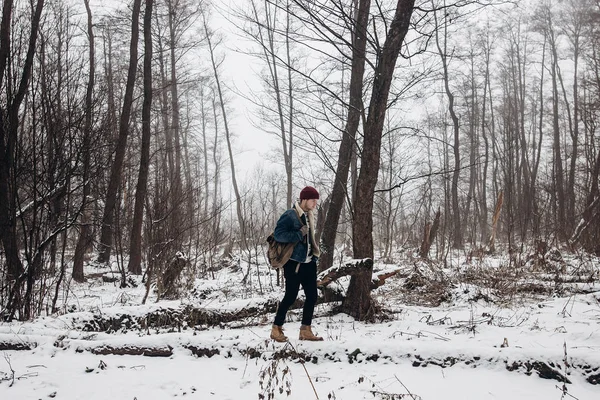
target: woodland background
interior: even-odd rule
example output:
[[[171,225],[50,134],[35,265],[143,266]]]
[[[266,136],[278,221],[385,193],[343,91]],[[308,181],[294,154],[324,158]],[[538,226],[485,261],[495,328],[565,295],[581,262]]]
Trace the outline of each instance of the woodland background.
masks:
[[[131,284],[131,275],[142,275],[148,293],[155,290],[158,299],[180,297],[186,290],[187,277],[206,277],[223,266],[245,265],[242,284],[255,278],[262,291],[258,266],[265,263],[265,240],[279,216],[307,183],[321,192],[317,232],[324,251],[320,267],[323,271],[350,258],[368,260],[346,274],[353,275],[341,309],[358,319],[370,319],[377,311],[372,299],[372,259],[391,264],[402,251],[443,266],[455,249],[468,258],[497,253],[508,254],[509,266],[517,266],[530,253],[545,255],[552,246],[566,252],[600,253],[599,193],[600,151],[597,128],[600,117],[600,2],[593,0],[468,1],[272,0],[229,3],[185,0],[134,0],[106,8],[92,1],[3,0],[0,37],[0,312],[4,320],[24,320],[61,311],[72,281],[84,282],[92,270],[110,264],[118,273],[121,287]],[[248,172],[237,155],[245,137],[259,130],[274,137],[261,156],[271,162]],[[228,66],[227,53],[242,52],[254,59],[256,85],[250,91],[235,86],[231,71],[248,72],[249,66]],[[231,120],[246,112],[254,126],[232,125]],[[221,29],[224,19],[237,28],[228,38]],[[247,109],[232,106],[243,101]]]

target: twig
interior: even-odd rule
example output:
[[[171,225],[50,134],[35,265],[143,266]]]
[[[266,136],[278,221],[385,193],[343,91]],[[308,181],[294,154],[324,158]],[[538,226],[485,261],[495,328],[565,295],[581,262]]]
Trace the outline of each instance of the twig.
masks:
[[[6,378],[6,380],[10,380],[9,388],[10,386],[11,388],[14,384],[15,378],[15,372],[11,365],[10,358],[8,355],[4,354],[5,361],[6,361],[11,372],[11,374],[9,378]]]
[[[412,398],[413,400],[422,399],[420,398],[422,397],[413,395],[403,382],[395,375],[394,376],[397,380],[404,388],[407,392]]]
[[[566,385],[566,380],[567,380],[566,376],[569,372],[570,366],[570,362],[569,364],[568,359],[566,341],[564,341],[563,344],[563,348],[564,354],[563,361],[565,368],[565,372],[564,379],[561,390],[562,392],[561,400],[565,398],[567,395],[573,398],[576,398],[568,393],[568,389]]]
[[[310,375],[308,372],[307,368],[306,368],[304,359],[300,356],[293,345],[289,342],[287,342],[287,343],[297,355],[300,362],[303,367],[306,374],[308,378],[310,384],[316,397],[316,400],[319,400],[319,397]]]
[[[570,318],[571,314],[571,313],[567,311],[567,306],[568,308],[569,302],[570,304],[572,299],[573,301],[573,306],[571,306],[571,311],[574,305],[574,297],[572,294],[567,300],[561,312],[562,316],[565,317],[568,315]]]
[[[450,341],[450,339],[446,337],[444,337],[436,333],[427,331],[420,331],[416,333],[405,332],[401,331],[396,331],[391,335],[392,339],[395,335],[399,333],[401,335],[399,336],[407,335],[414,336],[418,338],[425,337],[430,337],[424,333],[429,333],[435,335],[434,338],[435,339],[446,341]]]
[[[580,399],[568,393],[565,392],[564,391],[561,397],[562,400],[565,396],[568,396],[576,400],[578,400]],[[562,391],[564,390],[560,387],[558,386],[554,386],[558,389]]]

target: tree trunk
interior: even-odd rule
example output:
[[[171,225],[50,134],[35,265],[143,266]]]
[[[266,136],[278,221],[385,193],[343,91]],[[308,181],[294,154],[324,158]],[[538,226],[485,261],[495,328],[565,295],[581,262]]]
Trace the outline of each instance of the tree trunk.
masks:
[[[377,182],[380,163],[381,140],[387,107],[387,102],[397,58],[408,29],[414,6],[414,0],[398,0],[394,17],[392,21],[384,44],[380,51],[376,66],[368,115],[364,132],[364,141],[360,172],[357,183],[353,225],[353,250],[355,258],[373,258],[373,208],[374,190]],[[371,296],[372,268],[351,278],[346,298],[342,304],[342,310],[360,321],[372,318],[375,310],[373,300]]]
[[[149,168],[151,129],[152,81],[152,33],[151,28],[153,0],[145,0],[144,27],[143,25],[144,41],[144,89],[144,93],[142,113],[142,141],[140,163],[135,199],[133,224],[130,241],[130,255],[128,267],[128,271],[136,275],[142,275],[141,261],[142,257],[142,230],[145,198],[146,199]]]
[[[288,157],[286,161],[287,192],[286,199],[287,197],[287,202],[286,206],[291,206],[293,199],[293,173],[294,133],[293,129],[294,123],[294,94],[292,78],[292,69],[291,65],[292,59],[290,49],[290,12],[286,12],[286,32],[285,39],[286,45],[287,67],[288,89],[288,100],[289,104],[288,121],[288,147],[287,151]]]
[[[85,102],[85,122],[83,135],[83,151],[85,154],[83,158],[83,177],[82,212],[79,236],[74,254],[72,276],[75,281],[82,282],[85,280],[83,266],[85,253],[91,244],[90,213],[87,208],[88,198],[91,192],[90,177],[90,166],[91,146],[90,144],[92,132],[93,94],[95,79],[95,42],[91,11],[89,3],[89,0],[84,0],[87,14],[87,29],[89,45],[89,74]]]
[[[356,30],[353,34],[352,59],[352,67],[350,81],[350,90],[347,119],[338,154],[338,162],[329,204],[321,237],[321,247],[322,253],[319,263],[319,270],[322,271],[331,267],[333,263],[335,244],[340,216],[347,194],[348,176],[354,148],[355,139],[363,109],[362,97],[363,93],[363,81],[365,66],[365,52],[367,40],[367,35],[366,31],[368,24],[370,4],[370,0],[360,0],[356,14]]]
[[[130,45],[130,56],[127,80],[126,84],[122,110],[119,123],[119,134],[117,142],[115,157],[111,169],[110,178],[105,203],[102,221],[102,227],[100,240],[98,261],[102,263],[109,263],[113,240],[113,228],[115,212],[117,207],[117,195],[121,183],[123,162],[126,150],[129,131],[129,127],[133,98],[138,59],[139,20],[141,5],[141,0],[134,0],[132,15],[132,29]]]
[[[483,91],[481,126],[481,133],[484,143],[484,153],[483,168],[479,184],[481,187],[479,201],[481,205],[480,222],[480,231],[481,229],[480,241],[482,242],[487,239],[489,235],[488,222],[487,184],[488,180],[488,172],[490,156],[489,151],[490,144],[489,143],[488,133],[486,132],[488,123],[487,118],[487,102],[488,96],[492,96],[490,80],[490,75],[492,43],[490,41],[490,32],[488,31],[486,35],[484,45],[482,46],[484,50],[485,64]]]
[[[492,220],[492,224],[490,237],[488,241],[488,249],[490,253],[495,253],[495,242],[497,227],[498,222],[503,202],[503,191],[499,191],[498,198],[496,204],[495,209]]]
[[[172,176],[173,181],[172,194],[172,212],[170,216],[175,243],[174,248],[179,249],[183,238],[182,234],[184,231],[183,226],[185,219],[182,212],[183,193],[182,180],[182,167],[180,115],[180,107],[179,102],[176,57],[175,51],[177,41],[174,17],[177,5],[173,3],[173,0],[167,0],[168,10],[169,35],[170,61],[170,82],[169,86],[171,90],[171,131],[174,142],[175,170]]]
[[[240,237],[243,250],[248,250],[246,233],[246,229],[244,217],[242,209],[242,201],[237,182],[234,159],[231,142],[231,137],[228,124],[225,103],[220,83],[216,60],[215,59],[215,51],[211,39],[211,34],[209,30],[205,15],[203,15],[203,22],[210,54],[213,71],[223,119],[227,146],[229,155],[232,178],[232,183],[236,200],[236,208],[239,226],[240,226]]]
[[[440,218],[441,214],[439,207],[435,215],[433,223],[427,223],[425,227],[424,235],[419,254],[421,258],[429,258],[429,252],[432,244],[435,239],[440,222]]]
[[[17,145],[17,136],[19,124],[19,110],[29,86],[40,22],[44,1],[38,0],[33,14],[27,52],[22,71],[21,79],[18,83],[17,92],[6,102],[8,109],[0,108],[0,234],[7,266],[7,276],[9,280],[15,279],[24,271],[19,255],[16,226],[17,216],[17,206],[16,201],[17,189],[14,185],[14,162]],[[4,0],[3,5],[2,20],[0,26],[0,86],[4,86],[3,80],[7,72],[7,65],[10,52],[10,34],[13,5],[13,0]],[[13,299],[18,299],[20,291],[17,280],[8,303],[14,304]]]
[[[552,24],[552,17],[549,9],[546,9],[546,33],[549,42],[551,54],[552,103],[553,115],[552,123],[553,133],[553,156],[554,164],[553,175],[555,183],[554,191],[556,195],[557,217],[555,229],[558,239],[562,241],[565,239],[566,217],[564,174],[563,162],[562,159],[561,136],[559,120],[559,102],[558,79],[558,52],[554,28]]]
[[[462,227],[460,213],[460,209],[458,197],[458,186],[460,174],[460,141],[459,120],[454,109],[454,96],[450,89],[449,82],[449,77],[446,46],[447,42],[447,33],[446,24],[444,24],[444,36],[443,49],[439,36],[439,28],[435,32],[437,49],[442,61],[444,87],[448,100],[448,108],[452,121],[454,143],[453,144],[454,166],[451,191],[452,203],[453,246],[454,248],[458,249],[462,248],[463,244]],[[434,12],[434,17],[437,29],[439,26],[436,12]]]

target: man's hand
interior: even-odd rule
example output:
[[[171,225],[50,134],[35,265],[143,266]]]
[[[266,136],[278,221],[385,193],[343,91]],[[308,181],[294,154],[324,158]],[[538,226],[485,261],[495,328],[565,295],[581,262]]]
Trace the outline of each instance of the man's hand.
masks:
[[[301,229],[300,230],[302,234],[303,237],[307,235],[308,233],[309,228],[308,225],[302,225]]]

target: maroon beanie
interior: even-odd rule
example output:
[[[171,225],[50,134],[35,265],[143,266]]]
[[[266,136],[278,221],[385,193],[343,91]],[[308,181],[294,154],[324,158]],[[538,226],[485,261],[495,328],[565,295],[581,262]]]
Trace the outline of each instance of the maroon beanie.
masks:
[[[319,199],[319,194],[317,190],[313,187],[309,186],[306,186],[305,188],[301,190],[300,195],[300,200]]]

